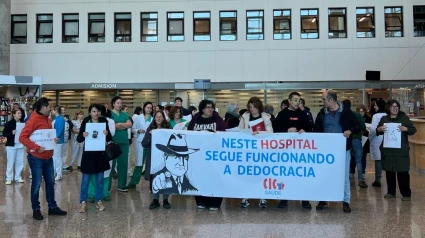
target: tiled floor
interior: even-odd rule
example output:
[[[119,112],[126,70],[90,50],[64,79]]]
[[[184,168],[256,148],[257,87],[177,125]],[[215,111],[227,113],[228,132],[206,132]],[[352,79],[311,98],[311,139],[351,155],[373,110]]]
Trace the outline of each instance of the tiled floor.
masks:
[[[94,204],[89,204],[87,214],[79,214],[79,187],[81,179],[80,173],[75,171],[64,175],[64,180],[56,183],[56,199],[61,208],[70,212],[66,217],[48,217],[43,191],[40,195],[44,217],[43,221],[33,221],[29,196],[30,181],[26,172],[26,184],[4,185],[4,177],[0,177],[0,237],[138,237],[263,237],[267,238],[284,237],[425,237],[425,176],[411,171],[412,202],[402,202],[398,194],[397,199],[387,200],[382,198],[387,190],[374,188],[360,189],[352,181],[352,198],[351,205],[353,210],[352,214],[343,214],[341,203],[331,203],[329,209],[321,211],[302,209],[300,202],[290,202],[287,209],[276,209],[277,201],[270,201],[267,209],[258,208],[256,199],[251,201],[251,207],[247,209],[239,208],[240,199],[225,199],[220,211],[197,210],[193,197],[177,196],[169,197],[173,209],[167,210],[161,208],[153,210],[148,209],[151,200],[146,181],[135,189],[128,193],[118,193],[113,190],[111,202],[105,202],[106,210],[102,212],[95,209]],[[368,184],[373,183],[374,174],[370,171],[367,175]],[[4,164],[4,160],[0,155],[0,163]],[[317,202],[312,202],[314,207]],[[367,170],[373,171],[372,167]]]

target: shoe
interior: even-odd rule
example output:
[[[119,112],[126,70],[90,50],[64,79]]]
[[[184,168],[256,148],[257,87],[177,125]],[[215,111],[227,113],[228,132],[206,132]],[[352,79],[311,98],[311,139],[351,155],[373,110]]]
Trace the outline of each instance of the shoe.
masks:
[[[170,209],[171,207],[170,202],[169,204],[168,199],[164,199],[163,202],[163,208],[166,209]]]
[[[125,186],[124,189],[132,189],[136,188],[136,185],[132,184],[129,184]]]
[[[312,206],[309,201],[302,201],[302,208],[307,209],[312,209]]]
[[[79,211],[77,212],[81,213],[85,213],[86,211],[86,203],[84,202],[83,201],[80,205]]]
[[[402,199],[400,200],[405,201],[411,201],[411,197],[402,197]]]
[[[109,196],[105,196],[103,199],[103,201],[109,202],[110,200],[111,202],[111,197]]]
[[[288,205],[288,201],[286,200],[281,200],[278,205],[278,208],[286,208]]]
[[[14,182],[18,183],[24,183],[26,182],[22,179],[19,179]]]
[[[354,174],[352,173],[350,173],[349,178],[349,179],[353,179],[354,178]]]
[[[200,209],[205,209],[205,205],[202,203],[201,203],[197,205],[197,208]]]
[[[61,178],[63,177],[57,176],[55,177],[55,181],[59,181],[63,179]]]
[[[30,173],[29,178],[30,179],[32,179],[32,175]]]
[[[73,171],[73,167],[71,166],[70,165],[67,169],[71,172]]]
[[[104,211],[105,209],[105,208],[101,200],[99,200],[96,204],[96,208],[100,210],[98,211]]]
[[[261,208],[267,208],[267,201],[263,199],[261,199],[259,205]]]
[[[376,181],[372,183],[372,186],[375,187],[381,187],[381,182],[378,182]]]
[[[91,203],[95,203],[95,197],[88,197],[88,202]]]
[[[117,188],[117,191],[122,192],[128,192],[128,189],[124,188]]]
[[[368,188],[368,185],[364,182],[366,181],[361,180],[363,181],[359,181],[358,186],[361,188]]]
[[[73,170],[69,170],[69,167],[65,168],[63,168],[62,171],[67,172],[71,172]]]
[[[216,207],[210,207],[209,210],[212,211],[216,211],[220,208]]]
[[[343,212],[346,213],[351,213],[351,209],[349,204],[345,202],[343,202]]]
[[[389,193],[385,195],[384,198],[388,199],[395,198],[395,195],[389,194]]]
[[[81,166],[77,166],[77,169],[80,170],[81,170]]]
[[[328,208],[328,203],[326,202],[319,202],[317,206],[316,205],[316,210],[323,210]]]
[[[7,185],[11,185],[12,183],[12,181],[10,179],[8,182],[7,180],[5,184]]]
[[[242,199],[240,206],[242,208],[247,208],[249,205],[248,199]]]
[[[43,220],[43,217],[40,210],[34,210],[33,213],[33,218],[37,220]]]
[[[149,209],[154,209],[160,207],[160,203],[159,203],[158,199],[153,199],[152,203],[149,205]]]
[[[63,211],[58,207],[51,209],[48,210],[48,215],[55,215],[62,216],[67,215],[67,212],[65,211]]]

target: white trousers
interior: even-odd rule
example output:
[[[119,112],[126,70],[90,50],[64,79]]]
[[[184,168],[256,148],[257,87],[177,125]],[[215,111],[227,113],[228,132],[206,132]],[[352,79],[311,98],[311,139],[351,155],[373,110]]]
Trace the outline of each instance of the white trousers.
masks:
[[[63,168],[67,168],[69,167],[66,163],[68,159],[69,149],[69,143],[71,142],[68,142],[70,141],[66,142],[63,144],[65,148],[63,150],[64,154],[62,156],[62,163],[63,161],[62,166]]]
[[[56,173],[57,176],[62,177],[63,162],[63,158],[66,153],[65,154],[65,149],[67,149],[67,146],[64,144],[57,144],[55,149],[54,150],[53,159],[54,165],[54,169]]]
[[[72,166],[73,166],[76,160],[78,159],[78,166],[81,166],[81,161],[84,147],[84,143],[79,143],[75,141],[72,141],[71,144],[71,160],[69,165]]]
[[[24,158],[24,148],[17,148],[9,146],[6,147],[7,159],[6,180],[7,181],[12,181],[13,179],[13,167],[15,167],[15,181],[22,179],[21,174],[22,171],[24,166],[23,162]]]

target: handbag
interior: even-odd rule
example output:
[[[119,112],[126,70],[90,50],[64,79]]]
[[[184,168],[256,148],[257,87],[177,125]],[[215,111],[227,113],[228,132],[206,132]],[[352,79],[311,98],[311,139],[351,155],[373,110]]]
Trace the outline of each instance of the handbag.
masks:
[[[109,161],[114,160],[122,154],[122,151],[118,145],[112,142],[108,144],[107,143],[103,158],[104,157],[107,161]]]

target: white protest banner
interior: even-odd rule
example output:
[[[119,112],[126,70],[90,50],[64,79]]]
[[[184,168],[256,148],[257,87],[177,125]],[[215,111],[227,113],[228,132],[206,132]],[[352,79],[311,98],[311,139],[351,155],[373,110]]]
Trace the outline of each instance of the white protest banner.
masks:
[[[401,126],[401,123],[384,123],[384,126],[386,126],[386,130],[384,133],[384,138],[383,147],[386,148],[401,148],[401,131],[399,131],[398,126]]]
[[[45,148],[45,150],[54,150],[56,146],[56,142],[54,140],[56,137],[56,130],[54,129],[42,129],[34,131],[30,137],[30,140],[36,144],[40,146]]]
[[[85,137],[85,142],[84,147],[85,145],[85,151],[105,151],[106,143],[106,137],[103,131],[106,130],[106,123],[87,123],[86,126],[86,133],[87,131],[89,136]]]
[[[333,201],[342,201],[344,193],[346,144],[346,140],[341,133],[269,133],[254,135],[236,132],[206,132],[184,131],[178,132],[171,130],[162,129],[153,131],[152,142],[151,172],[153,193],[162,193],[211,196],[215,197],[277,199],[298,200]]]
[[[19,138],[19,137],[21,133],[23,128],[24,128],[25,124],[26,123],[16,123],[16,127],[15,138],[14,143],[19,143],[20,145]]]

